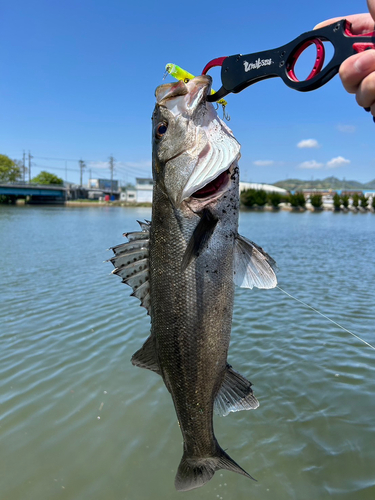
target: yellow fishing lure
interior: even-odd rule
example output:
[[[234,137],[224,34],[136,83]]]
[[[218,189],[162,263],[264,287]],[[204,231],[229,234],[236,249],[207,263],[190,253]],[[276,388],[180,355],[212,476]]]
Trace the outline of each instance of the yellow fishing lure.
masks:
[[[168,63],[165,68],[166,72],[167,73],[174,77],[175,79],[184,81],[186,83],[190,80],[194,78],[194,75],[193,75],[185,70],[174,64],[170,63]],[[223,100],[225,99],[220,99],[217,104],[221,104],[224,108],[227,104],[227,101]],[[214,94],[215,92],[212,88],[211,90],[211,94]]]

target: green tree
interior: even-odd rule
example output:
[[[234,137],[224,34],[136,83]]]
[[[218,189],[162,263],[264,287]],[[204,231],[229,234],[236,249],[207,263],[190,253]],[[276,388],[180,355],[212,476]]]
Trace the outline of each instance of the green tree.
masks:
[[[255,203],[255,190],[253,189],[249,189],[242,191],[240,194],[240,200],[242,204],[248,207],[252,207]]]
[[[280,193],[276,192],[271,192],[269,193],[268,194],[268,198],[267,196],[268,202],[273,206],[271,207],[277,208],[281,202],[282,201],[282,197]]]
[[[341,199],[342,205],[345,207],[343,208],[348,208],[349,204],[349,195],[345,194],[341,195]]]
[[[340,195],[336,192],[333,197],[333,200],[334,210],[339,211],[341,207],[341,200]]]
[[[290,194],[289,199],[289,201],[292,207],[300,207],[304,208],[306,201],[303,192],[295,192],[294,194]]]
[[[374,210],[375,208],[375,193],[372,198],[372,202],[371,205]]]
[[[353,202],[353,207],[358,208],[359,204],[359,197],[358,193],[354,193],[352,198]]]
[[[246,206],[249,207],[253,207],[254,205],[263,206],[267,203],[267,193],[263,190],[248,189],[246,190],[241,192],[240,197],[241,203]]]
[[[33,178],[32,177],[32,182],[38,184],[46,184],[44,185],[53,184],[62,185],[64,180],[60,178],[55,175],[45,171],[41,171],[38,175]]]
[[[367,209],[369,201],[369,199],[362,193],[359,199],[361,206],[363,209]]]
[[[13,182],[21,179],[21,168],[17,161],[12,160],[8,156],[0,154],[0,182]]]
[[[267,195],[266,191],[262,190],[256,190],[255,197],[255,203],[259,206],[264,206],[267,202]]]
[[[323,204],[322,195],[318,193],[311,195],[310,198],[311,205],[315,208],[321,208]]]

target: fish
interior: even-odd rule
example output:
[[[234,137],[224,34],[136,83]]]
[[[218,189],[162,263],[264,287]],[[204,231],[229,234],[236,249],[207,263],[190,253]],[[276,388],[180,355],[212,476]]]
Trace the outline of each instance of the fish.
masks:
[[[276,286],[276,262],[259,246],[238,234],[239,196],[239,169],[240,145],[227,125],[219,118],[213,105],[207,101],[211,86],[211,77],[202,74],[187,82],[168,83],[159,86],[155,91],[156,103],[152,118],[152,140],[153,196],[151,221],[138,221],[141,230],[125,233],[128,241],[112,248],[114,255],[110,260],[115,268],[112,272],[133,289],[132,295],[138,298],[151,318],[151,332],[144,344],[131,358],[133,365],[151,370],[161,376],[172,398],[183,439],[183,455],[176,474],[175,486],[178,491],[186,491],[203,486],[211,479],[216,471],[223,469],[235,472],[249,478],[253,478],[224,451],[215,437],[213,425],[213,414],[226,415],[231,412],[258,408],[259,403],[253,393],[252,384],[227,362],[232,319],[235,285],[247,288],[272,288]]]

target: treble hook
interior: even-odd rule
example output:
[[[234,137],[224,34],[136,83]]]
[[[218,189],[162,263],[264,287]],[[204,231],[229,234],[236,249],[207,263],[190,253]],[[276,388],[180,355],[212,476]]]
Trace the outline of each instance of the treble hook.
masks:
[[[224,104],[222,104],[223,118],[225,120],[229,122],[230,120],[231,119],[229,114],[227,113],[226,112],[226,105]]]

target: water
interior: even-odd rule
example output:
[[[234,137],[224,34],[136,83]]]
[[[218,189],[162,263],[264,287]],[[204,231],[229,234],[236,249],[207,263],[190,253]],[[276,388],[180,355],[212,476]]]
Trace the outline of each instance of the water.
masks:
[[[182,442],[171,400],[158,375],[133,367],[129,360],[149,333],[149,319],[135,298],[129,297],[130,290],[115,276],[109,276],[112,266],[102,261],[111,256],[105,249],[122,241],[121,232],[136,229],[135,219],[150,218],[150,209],[98,208],[12,207],[0,206],[0,406],[0,500],[48,500],[58,498],[77,500],[136,500],[140,499],[171,500],[181,498],[243,500],[321,500],[328,499],[373,500],[375,495],[375,397],[375,352],[315,313],[276,290],[237,290],[229,362],[254,383],[254,391],[262,405],[255,411],[241,412],[214,420],[218,441],[236,461],[257,479],[258,483],[226,471],[219,471],[204,488],[182,494],[174,491],[173,481],[182,452]],[[279,262],[279,285],[375,345],[374,254],[375,218],[374,214],[294,213],[242,212],[239,231],[265,248]]]

